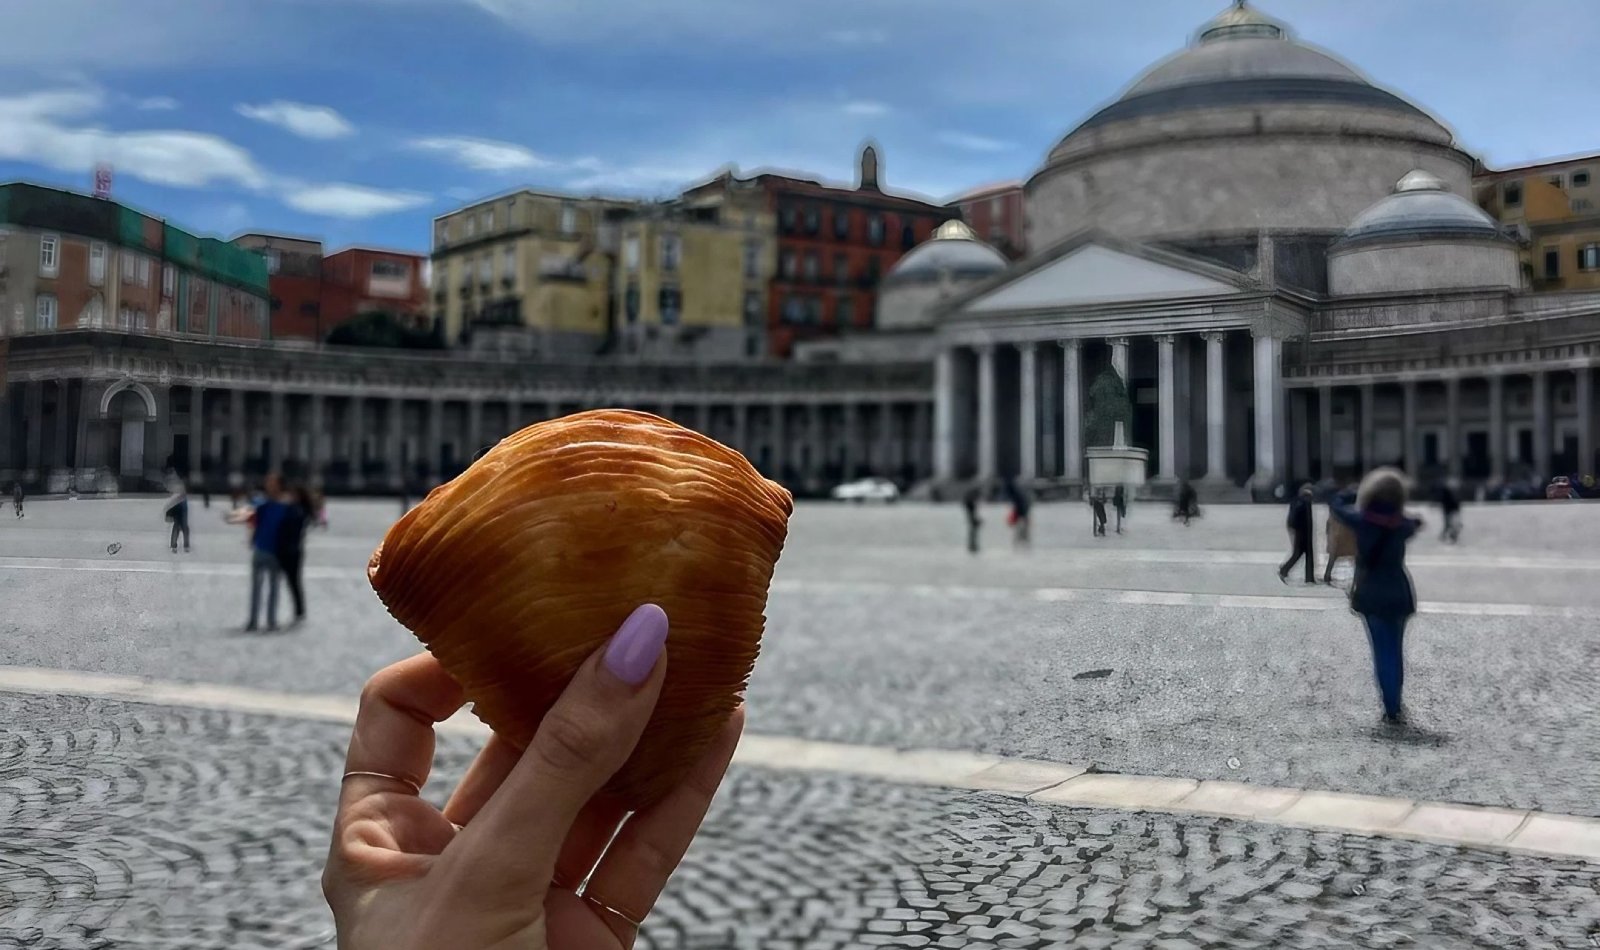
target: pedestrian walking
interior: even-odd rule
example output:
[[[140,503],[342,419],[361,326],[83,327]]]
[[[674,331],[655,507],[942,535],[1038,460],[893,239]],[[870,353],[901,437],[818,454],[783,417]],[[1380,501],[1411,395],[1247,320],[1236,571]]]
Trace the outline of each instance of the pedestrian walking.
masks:
[[[979,511],[979,505],[981,498],[980,489],[976,486],[971,486],[964,495],[963,501],[968,527],[968,538],[967,545],[969,552],[975,554],[979,552],[979,531],[982,523]]]
[[[1332,507],[1333,517],[1352,530],[1356,540],[1356,571],[1350,594],[1352,609],[1364,619],[1373,656],[1374,671],[1383,707],[1383,722],[1390,725],[1404,724],[1402,697],[1404,678],[1403,636],[1408,619],[1416,612],[1416,598],[1413,583],[1405,567],[1406,544],[1422,526],[1422,520],[1404,515],[1407,492],[1404,476],[1394,468],[1380,468],[1369,473],[1360,485],[1355,508],[1336,501]]]
[[[1126,516],[1127,506],[1125,486],[1118,484],[1115,488],[1113,495],[1113,504],[1116,514],[1116,533],[1123,534],[1123,521]]]
[[[314,497],[304,486],[297,486],[282,499],[287,509],[279,532],[276,554],[294,605],[294,618],[292,623],[297,625],[304,621],[306,613],[302,576],[306,535],[317,519],[317,509]]]
[[[1189,526],[1192,518],[1198,516],[1199,512],[1197,501],[1197,493],[1188,480],[1181,480],[1177,492],[1173,517],[1177,520],[1181,520],[1184,526]]]
[[[1308,484],[1301,487],[1289,505],[1287,524],[1292,543],[1292,550],[1289,558],[1281,566],[1278,573],[1281,582],[1287,583],[1288,574],[1303,557],[1305,565],[1304,578],[1306,584],[1316,584],[1313,543],[1314,531],[1313,509],[1314,491]]]
[[[166,500],[164,507],[166,520],[171,523],[170,538],[169,542],[172,553],[177,554],[180,533],[182,538],[184,553],[191,553],[187,487],[182,479],[174,478],[170,484],[172,493]]]
[[[1442,482],[1439,491],[1439,503],[1441,508],[1443,524],[1440,541],[1453,544],[1458,543],[1461,531],[1461,512],[1462,504],[1457,485],[1453,478]]]
[[[249,633],[257,630],[263,596],[263,587],[266,587],[266,618],[268,631],[277,629],[277,601],[282,572],[277,556],[278,540],[288,509],[280,499],[282,492],[282,481],[276,474],[267,475],[263,491],[257,496],[254,508],[241,511],[242,519],[251,528],[251,578],[249,619],[244,629]]]
[[[1009,486],[1011,509],[1008,520],[1013,529],[1013,547],[1028,547],[1031,542],[1031,498],[1026,489],[1012,481]]]
[[[22,484],[19,480],[14,482],[12,497],[15,518],[20,518],[24,517],[24,512],[25,492]]]
[[[1355,533],[1331,514],[1332,506],[1336,504],[1350,505],[1354,503],[1356,496],[1354,492],[1348,492],[1330,499],[1330,513],[1326,523],[1326,560],[1323,578],[1323,583],[1332,587],[1333,581],[1332,576],[1335,565],[1341,559],[1355,560],[1356,554]]]
[[[1104,489],[1093,491],[1090,502],[1093,516],[1094,537],[1103,537],[1107,535],[1107,524],[1106,495]]]

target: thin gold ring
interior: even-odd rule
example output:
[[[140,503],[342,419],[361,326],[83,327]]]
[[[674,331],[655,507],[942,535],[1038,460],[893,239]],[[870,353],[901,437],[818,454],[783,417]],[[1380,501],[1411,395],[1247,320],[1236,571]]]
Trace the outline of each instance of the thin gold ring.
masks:
[[[585,901],[604,911],[621,919],[637,930],[642,927],[642,921],[637,920],[611,906],[588,894],[578,895]]]
[[[341,784],[352,777],[363,777],[387,779],[401,783],[411,788],[414,794],[420,795],[421,789],[419,784],[410,779],[390,774],[371,771],[353,770],[345,772],[341,779]]]

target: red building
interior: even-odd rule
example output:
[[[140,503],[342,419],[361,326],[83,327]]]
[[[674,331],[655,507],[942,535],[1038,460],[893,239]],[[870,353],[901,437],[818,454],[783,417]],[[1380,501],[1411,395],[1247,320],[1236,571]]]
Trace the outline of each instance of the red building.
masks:
[[[736,179],[731,171],[688,192],[686,198],[725,189],[731,184],[762,189],[776,218],[778,266],[767,296],[768,352],[786,358],[796,341],[835,335],[843,328],[871,328],[875,322],[878,284],[903,254],[930,237],[937,226],[955,215],[950,210],[927,201],[882,191],[878,150],[869,144],[861,153],[859,183],[853,188],[775,173],[759,173],[748,179]]]
[[[1013,260],[1020,259],[1026,252],[1026,242],[1023,182],[1009,181],[979,187],[951,199],[947,207],[972,228],[979,238],[989,243]]]
[[[334,327],[360,314],[382,310],[425,327],[428,317],[427,285],[424,277],[425,255],[355,246],[324,257],[320,241],[267,234],[247,234],[235,238],[233,244],[259,251],[266,257],[270,279],[272,338],[322,340]]]

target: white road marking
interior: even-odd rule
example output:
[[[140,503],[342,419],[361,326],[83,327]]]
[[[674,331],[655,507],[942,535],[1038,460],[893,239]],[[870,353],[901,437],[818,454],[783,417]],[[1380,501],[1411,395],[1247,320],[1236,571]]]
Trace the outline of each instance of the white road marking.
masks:
[[[1314,828],[1364,836],[1408,839],[1466,847],[1572,858],[1600,864],[1600,819],[1549,813],[1312,790],[1290,789],[1233,782],[1091,772],[1080,766],[951,750],[907,750],[778,736],[746,734],[734,760],[746,766],[793,772],[824,772],[951,789],[995,792],[1064,806],[1210,816],[1267,824]],[[117,701],[208,709],[351,724],[359,707],[356,697],[291,693],[217,684],[171,682],[144,678],[29,667],[0,667],[0,691],[39,695],[67,694]],[[439,727],[448,732],[487,737],[487,728],[463,711]]]

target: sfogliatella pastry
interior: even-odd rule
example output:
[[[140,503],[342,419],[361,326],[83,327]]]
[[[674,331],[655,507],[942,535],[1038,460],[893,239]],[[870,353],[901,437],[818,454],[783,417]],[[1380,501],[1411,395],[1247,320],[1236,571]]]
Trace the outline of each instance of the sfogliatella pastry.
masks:
[[[768,589],[785,537],[793,500],[784,488],[762,477],[741,454],[703,435],[648,413],[602,409],[537,424],[508,437],[394,524],[369,562],[368,579],[389,611],[418,637],[465,689],[477,715],[501,735],[523,748],[578,668],[640,603],[658,603],[670,617],[667,676],[658,705],[633,755],[606,789],[633,809],[658,801],[696,761],[736,706],[758,655]]]

